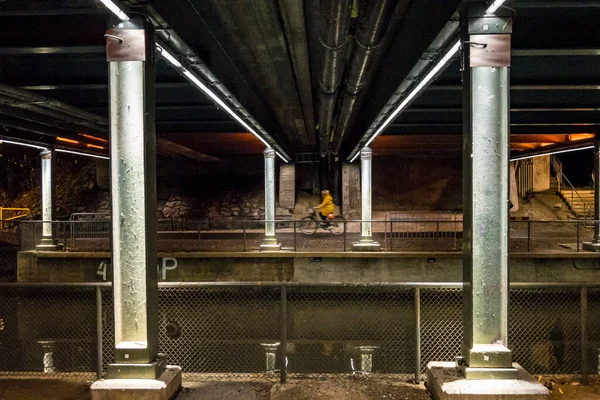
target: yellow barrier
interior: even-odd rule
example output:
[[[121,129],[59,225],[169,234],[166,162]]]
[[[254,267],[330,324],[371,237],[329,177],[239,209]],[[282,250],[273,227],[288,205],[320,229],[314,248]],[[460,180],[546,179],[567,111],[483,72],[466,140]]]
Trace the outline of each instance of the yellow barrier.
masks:
[[[30,209],[28,208],[10,208],[0,207],[0,228],[4,230],[4,223],[9,221],[13,221],[26,218],[31,216]],[[6,214],[7,213],[11,216],[7,216]]]

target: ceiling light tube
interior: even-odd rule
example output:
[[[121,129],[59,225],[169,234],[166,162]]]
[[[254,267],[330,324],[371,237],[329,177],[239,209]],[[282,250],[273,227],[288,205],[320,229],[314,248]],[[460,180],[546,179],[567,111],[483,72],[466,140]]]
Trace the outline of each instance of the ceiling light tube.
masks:
[[[56,152],[66,153],[71,154],[78,155],[95,158],[104,159],[108,160],[110,158],[106,156],[80,152],[63,149],[55,149]]]
[[[540,153],[528,155],[518,156],[515,157],[510,159],[510,161],[515,161],[527,159],[537,157],[552,155],[570,152],[580,151],[584,150],[593,149],[595,145],[588,145],[590,146],[560,150],[553,151],[545,153]]]
[[[396,108],[392,113],[379,127],[366,143],[363,147],[369,146],[375,138],[379,136],[397,116],[402,111],[407,108],[410,103],[431,81],[459,50],[461,45],[460,40],[457,40],[445,55],[435,66],[404,99]],[[487,14],[493,14],[504,4],[505,0],[495,0],[486,11]],[[360,149],[356,149],[356,152],[349,162],[354,162],[360,153]]]
[[[186,79],[197,87],[221,107],[237,121],[262,142],[267,147],[271,147],[265,139],[264,139],[239,116],[205,84],[186,68],[168,51],[161,46],[157,44],[157,48],[162,57],[174,67],[180,71]],[[289,161],[278,152],[275,153],[286,163]]]
[[[486,11],[487,14],[492,14],[496,12],[503,4],[505,0],[495,0]]]
[[[47,148],[46,147],[24,143],[7,140],[2,139],[1,141],[0,139],[0,144],[2,144],[7,143],[5,144],[19,145],[21,146],[33,148],[41,150],[45,150]]]
[[[179,69],[188,80],[195,85],[224,109],[237,121],[261,141],[267,147],[271,147],[261,136],[244,121],[225,103],[192,73],[179,62],[176,57],[171,54],[164,48],[158,44],[156,44],[156,48],[161,56],[177,69]],[[103,4],[119,18],[123,21],[128,21],[129,17],[111,0],[100,0]],[[277,155],[286,163],[289,161],[278,152]]]
[[[128,21],[129,17],[125,13],[118,5],[111,0],[101,0],[99,1],[122,21]]]
[[[418,84],[411,91],[397,107],[392,113],[379,127],[363,147],[369,146],[375,138],[379,136],[397,116],[402,111],[407,107],[410,103],[433,79],[458,51],[461,45],[460,40],[457,40],[450,49],[444,56]],[[357,148],[355,156],[351,159],[351,163],[357,158],[361,150]]]

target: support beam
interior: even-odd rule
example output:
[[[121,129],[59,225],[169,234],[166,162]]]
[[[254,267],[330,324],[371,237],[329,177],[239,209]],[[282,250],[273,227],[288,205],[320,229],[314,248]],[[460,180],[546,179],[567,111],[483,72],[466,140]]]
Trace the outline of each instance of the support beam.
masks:
[[[53,218],[54,194],[55,194],[54,165],[55,163],[52,150],[45,149],[40,152],[41,162],[41,174],[42,178],[41,182],[42,214],[42,237],[40,243],[37,247],[38,250],[56,250],[57,248],[56,241],[53,234],[53,226],[51,222]]]
[[[57,54],[105,54],[105,47],[101,46],[91,46],[59,46],[37,47],[0,47],[0,55],[34,55]]]
[[[372,228],[371,224],[372,214],[371,200],[372,196],[372,174],[371,170],[372,162],[372,150],[368,147],[361,148],[361,203],[362,208],[361,219],[361,237],[359,242],[353,243],[352,250],[355,251],[378,251],[381,249],[381,245],[373,240],[372,235]]]
[[[509,133],[509,90],[510,44],[512,29],[512,18],[485,14],[485,3],[469,3],[461,14],[461,36],[465,69],[463,73],[463,176],[464,216],[463,249],[464,312],[462,354],[463,360],[459,362],[465,379],[517,379],[517,369],[512,366],[512,353],[508,348],[508,289]]]
[[[113,223],[112,240],[113,251],[115,342],[115,363],[108,365],[108,379],[134,378],[157,379],[165,369],[165,359],[158,356],[157,281],[156,224],[156,169],[154,110],[154,77],[155,63],[153,31],[138,19],[119,23],[107,33],[123,39],[123,43],[130,51],[128,55],[119,54],[120,42],[107,41],[107,56],[109,64],[110,98],[111,102],[110,123],[112,218]]]
[[[281,244],[277,242],[275,235],[275,223],[274,221],[276,216],[275,211],[275,150],[271,148],[267,148],[264,152],[265,168],[265,222],[265,236],[261,245],[260,246],[261,251],[277,251],[281,250]]]

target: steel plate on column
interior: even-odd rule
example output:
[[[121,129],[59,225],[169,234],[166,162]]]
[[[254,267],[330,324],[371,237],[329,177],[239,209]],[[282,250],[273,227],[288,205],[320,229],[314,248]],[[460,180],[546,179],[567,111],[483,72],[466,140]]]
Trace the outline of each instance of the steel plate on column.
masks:
[[[145,31],[141,29],[121,29],[115,28],[107,31],[106,41],[107,62],[132,61],[146,61],[145,36]]]
[[[511,35],[507,34],[497,34],[493,35],[471,35],[470,38],[470,67],[510,67],[511,59],[510,48],[510,41]]]

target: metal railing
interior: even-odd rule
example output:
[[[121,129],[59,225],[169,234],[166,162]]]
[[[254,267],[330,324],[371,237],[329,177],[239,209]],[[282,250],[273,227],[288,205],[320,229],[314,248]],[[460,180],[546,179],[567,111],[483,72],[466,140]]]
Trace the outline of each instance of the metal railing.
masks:
[[[12,228],[16,222],[31,217],[31,213],[29,208],[14,208],[0,207],[0,229],[5,230],[3,229]]]
[[[167,355],[169,364],[181,366],[189,379],[211,380],[230,379],[234,375],[247,378],[286,379],[362,374],[378,376],[412,375],[418,383],[429,361],[452,361],[459,355],[462,338],[462,283],[405,282],[304,284],[300,283],[231,282],[205,282],[169,283],[159,282],[159,349]],[[114,332],[111,283],[41,284],[3,283],[0,292],[0,375],[33,375],[54,376],[95,374],[97,378],[102,377],[108,363],[113,361]],[[511,283],[509,306],[509,347],[513,352],[513,359],[533,374],[580,374],[585,383],[590,373],[597,373],[600,348],[600,327],[594,323],[600,315],[600,284],[550,284]]]
[[[562,178],[566,182],[570,189],[570,198],[569,203],[574,211],[574,206],[575,194],[582,203],[584,207],[584,213],[583,217],[588,219],[592,218],[593,214],[593,208],[585,201],[581,195],[566,176],[563,172],[562,165],[560,161],[554,154],[551,158],[551,165],[557,175],[558,183],[558,192],[562,194],[560,187],[562,182]]]
[[[373,239],[382,245],[382,251],[439,251],[454,252],[461,251],[463,227],[462,217],[455,215],[442,219],[427,220],[419,219],[387,220],[364,221],[360,220],[342,221],[343,231],[337,236],[319,227],[314,235],[302,234],[302,220],[285,220],[267,221],[263,220],[183,221],[162,225],[158,233],[158,251],[192,251],[237,252],[258,251],[264,237],[264,223],[276,222],[276,236],[285,251],[309,251],[340,252],[351,251],[352,243],[360,241],[360,227],[363,222],[371,222]],[[591,242],[593,238],[593,226],[600,221],[588,220],[569,220],[537,221],[528,219],[509,221],[509,249],[513,252],[580,252],[584,242]],[[53,231],[59,248],[68,251],[110,251],[110,221],[53,221]],[[22,250],[34,250],[42,237],[42,221],[21,221],[20,226]]]

